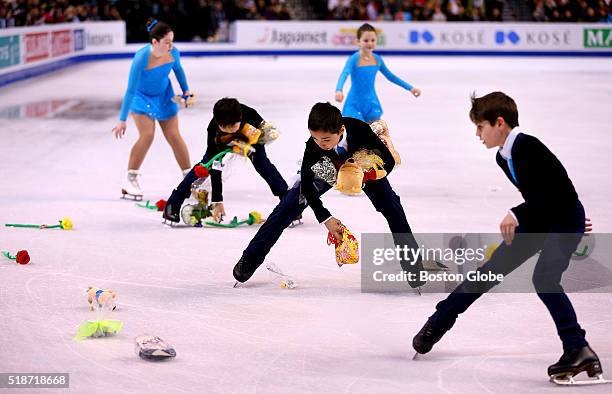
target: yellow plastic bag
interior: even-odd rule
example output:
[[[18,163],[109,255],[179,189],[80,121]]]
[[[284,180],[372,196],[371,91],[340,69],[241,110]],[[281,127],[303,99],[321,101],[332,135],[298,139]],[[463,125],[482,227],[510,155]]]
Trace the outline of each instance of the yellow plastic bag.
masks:
[[[327,240],[328,245],[335,244],[335,251],[336,261],[339,267],[345,264],[356,264],[359,260],[359,247],[357,239],[353,236],[347,228],[343,226],[342,229],[342,240],[336,240],[329,232]]]

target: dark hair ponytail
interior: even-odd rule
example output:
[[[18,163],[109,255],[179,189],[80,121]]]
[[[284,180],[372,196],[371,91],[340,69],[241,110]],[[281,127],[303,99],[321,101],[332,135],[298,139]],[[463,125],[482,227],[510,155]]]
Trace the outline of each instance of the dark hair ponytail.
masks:
[[[168,34],[172,30],[169,25],[163,22],[157,20],[153,18],[149,18],[146,24],[146,28],[148,32],[149,36],[149,41],[155,40],[159,41]]]

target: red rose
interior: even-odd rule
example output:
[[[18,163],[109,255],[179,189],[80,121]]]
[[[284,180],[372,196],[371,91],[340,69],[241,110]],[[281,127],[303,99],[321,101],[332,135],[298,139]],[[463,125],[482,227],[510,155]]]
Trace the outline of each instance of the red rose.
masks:
[[[24,265],[29,263],[30,261],[30,257],[27,251],[26,250],[22,250],[18,252],[16,256],[16,261],[18,264],[22,264]]]
[[[203,166],[199,165],[195,167],[195,173],[198,178],[205,178],[209,176],[209,172],[207,168]]]
[[[159,212],[160,211],[164,211],[165,207],[166,207],[167,201],[162,199],[158,201],[154,204],[157,206]]]

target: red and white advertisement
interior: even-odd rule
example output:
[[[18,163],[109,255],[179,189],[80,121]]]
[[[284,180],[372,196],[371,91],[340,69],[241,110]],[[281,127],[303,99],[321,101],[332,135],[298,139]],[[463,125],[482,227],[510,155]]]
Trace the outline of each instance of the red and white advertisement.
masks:
[[[70,53],[72,49],[72,34],[71,30],[62,30],[58,31],[53,31],[51,38],[51,47],[52,57],[64,55]]]
[[[44,59],[49,57],[49,32],[42,32],[38,33],[28,33],[24,35],[25,39],[24,40],[25,49],[24,58],[26,63],[39,60]]]

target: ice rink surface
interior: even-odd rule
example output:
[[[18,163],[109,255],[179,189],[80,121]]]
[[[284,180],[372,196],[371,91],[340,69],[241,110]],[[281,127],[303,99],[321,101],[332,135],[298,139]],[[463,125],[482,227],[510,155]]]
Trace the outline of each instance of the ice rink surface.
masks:
[[[412,339],[444,294],[365,294],[360,292],[360,265],[337,268],[331,247],[326,245],[326,232],[307,208],[303,226],[287,230],[267,258],[297,279],[299,287],[290,291],[277,288],[262,267],[243,288],[233,289],[232,268],[257,229],[169,228],[162,226],[160,214],[119,199],[129,151],[138,133],[130,118],[125,139],[117,142],[111,135],[126,84],[130,60],[84,63],[50,75],[5,87],[0,90],[0,133],[2,144],[0,167],[1,223],[53,223],[67,215],[75,223],[74,231],[0,228],[0,250],[29,250],[33,262],[21,267],[4,258],[0,262],[0,372],[69,372],[73,392],[341,393],[473,393],[570,391],[549,384],[545,370],[562,352],[551,318],[535,294],[487,294],[477,301],[431,353],[413,362]],[[419,99],[378,76],[377,89],[396,146],[404,162],[390,177],[414,232],[495,232],[507,209],[522,199],[495,164],[495,151],[483,148],[468,117],[470,92],[480,95],[499,89],[517,100],[521,130],[539,137],[564,163],[597,232],[612,232],[611,134],[612,59],[386,57],[386,64],[394,73],[423,90]],[[345,62],[345,57],[235,57],[231,58],[182,58],[190,86],[199,96],[198,106],[180,112],[180,126],[195,164],[205,151],[205,128],[212,115],[212,104],[222,96],[236,97],[278,126],[282,137],[266,149],[286,180],[294,174],[308,136],[307,115],[316,101],[332,101],[337,77]],[[612,298],[610,294],[571,294],[587,338],[601,358],[604,371],[612,379]],[[223,186],[227,214],[242,216],[255,209],[268,216],[277,201],[249,163],[238,163]],[[116,289],[118,306],[112,317],[124,321],[124,329],[117,337],[72,341],[78,325],[91,317],[84,292],[88,286]],[[145,200],[166,199],[180,180],[180,171],[158,127],[156,139],[141,169]],[[332,191],[324,196],[325,205],[356,234],[389,231],[385,222],[365,197],[346,197]],[[159,335],[176,347],[178,357],[162,364],[142,361],[133,352],[133,338],[144,333]],[[610,385],[580,388],[580,392],[610,392]]]

